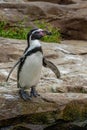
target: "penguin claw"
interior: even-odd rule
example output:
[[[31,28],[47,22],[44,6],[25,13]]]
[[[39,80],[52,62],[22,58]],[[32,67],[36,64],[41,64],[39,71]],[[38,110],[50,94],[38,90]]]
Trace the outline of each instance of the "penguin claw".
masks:
[[[27,92],[22,89],[20,89],[19,92],[20,97],[24,100],[27,101],[27,100],[31,100],[31,98]]]
[[[35,88],[36,87],[31,87],[30,95],[25,91],[23,90],[25,89],[20,89],[19,92],[20,97],[24,100],[27,101],[27,100],[31,100],[33,96],[34,97],[37,97],[41,95],[39,94],[38,94]]]
[[[36,97],[40,96],[41,95],[37,93],[33,93],[33,96]]]
[[[39,94],[38,94],[35,88],[36,87],[32,87],[30,93],[31,98],[32,96],[37,97],[41,95]]]

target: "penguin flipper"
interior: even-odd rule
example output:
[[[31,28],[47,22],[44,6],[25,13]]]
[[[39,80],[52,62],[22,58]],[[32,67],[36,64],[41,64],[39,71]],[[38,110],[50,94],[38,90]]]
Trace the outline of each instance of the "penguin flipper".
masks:
[[[18,60],[12,68],[9,73],[6,79],[6,83],[7,82],[11,74],[15,68],[20,62],[20,60]]]
[[[23,62],[23,60],[24,60],[26,56],[26,52],[27,48],[26,48],[23,56],[19,58],[19,59],[14,65],[10,71],[6,79],[6,83],[7,82],[11,74],[15,68],[19,63]]]
[[[15,68],[20,62],[24,60],[24,57],[21,57],[14,65],[10,71],[6,79],[6,83],[7,82],[11,74]]]
[[[48,60],[44,57],[43,60],[43,66],[51,69],[55,74],[57,78],[60,78],[60,72],[56,66],[50,61]]]

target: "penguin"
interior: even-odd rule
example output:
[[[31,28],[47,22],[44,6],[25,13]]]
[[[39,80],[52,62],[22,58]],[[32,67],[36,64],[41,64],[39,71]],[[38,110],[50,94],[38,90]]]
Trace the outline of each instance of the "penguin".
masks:
[[[46,59],[46,58],[43,54],[42,45],[41,47],[40,39],[45,36],[47,35],[51,35],[51,32],[49,32],[45,30],[36,28],[37,29],[32,29],[27,35],[27,46],[23,54],[23,55],[14,66],[10,72],[7,78],[7,81],[14,68],[18,65],[17,76],[17,86],[19,89],[19,94],[21,98],[25,100],[29,100],[33,97],[35,97],[40,96],[36,90],[36,87],[40,79],[41,74],[42,66],[50,68],[55,74],[57,78],[60,78],[60,72],[56,66],[50,61]],[[30,93],[26,91],[28,90],[30,89]]]

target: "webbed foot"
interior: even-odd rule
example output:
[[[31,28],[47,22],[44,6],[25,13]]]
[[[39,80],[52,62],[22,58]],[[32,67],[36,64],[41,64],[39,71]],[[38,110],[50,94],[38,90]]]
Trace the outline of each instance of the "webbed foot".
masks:
[[[41,95],[39,94],[38,94],[35,88],[36,87],[31,87],[30,96],[31,98],[32,96],[37,97]]]
[[[27,92],[25,91],[23,90],[25,89],[20,89],[19,92],[20,97],[24,100],[31,100],[31,98]]]

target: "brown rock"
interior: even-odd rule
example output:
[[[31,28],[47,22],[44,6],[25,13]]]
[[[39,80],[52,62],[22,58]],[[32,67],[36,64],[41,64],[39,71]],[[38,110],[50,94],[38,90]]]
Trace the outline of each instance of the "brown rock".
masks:
[[[87,109],[87,103],[84,101],[87,99],[87,95],[85,94],[76,94],[72,93],[70,94],[66,93],[66,94],[53,93],[49,93],[43,94],[41,92],[41,95],[43,99],[39,98],[34,98],[30,101],[28,101],[26,102],[19,98],[18,93],[18,91],[13,92],[11,91],[4,92],[6,91],[2,92],[1,91],[0,100],[0,105],[1,103],[0,110],[0,127],[10,125],[17,124],[15,125],[20,124],[22,125],[23,122],[28,123],[34,123],[36,124],[41,123],[45,124],[50,123],[52,123],[59,119],[70,120],[71,118],[74,120],[78,119],[76,118],[77,116],[75,115],[73,113],[73,109],[75,112],[75,109],[78,110],[78,114],[79,120],[80,118],[80,114],[82,115],[81,118],[82,119],[84,119],[85,113],[85,112]],[[73,103],[73,108],[69,106],[71,106],[72,102],[76,102],[75,103],[75,104]],[[70,109],[71,115],[73,114],[73,116],[68,115],[70,114],[69,111]],[[80,102],[82,105],[82,106],[78,103]],[[80,111],[81,109],[82,111]],[[66,113],[67,111],[67,115]],[[74,100],[76,101],[73,101]],[[80,101],[81,100],[83,101]],[[83,110],[82,109],[83,107]]]
[[[45,22],[49,22],[53,25],[57,27],[59,27],[63,37],[67,39],[79,39],[87,40],[87,17],[87,1],[80,1],[82,0],[75,1],[77,0],[69,1],[65,0],[63,1],[59,0],[58,2],[61,4],[49,3],[52,1],[48,2],[33,2],[13,3],[7,3],[9,2],[4,3],[0,3],[0,20],[4,20],[10,22],[11,26],[13,25],[13,27],[15,22],[16,22],[16,26],[19,26],[20,20],[24,25],[25,26],[30,26],[35,27],[35,25],[31,22],[33,21],[43,19],[47,21]],[[69,3],[78,3],[76,4],[67,4]],[[67,5],[59,5],[65,3]],[[53,1],[56,2],[58,1]]]
[[[25,0],[28,1],[32,1],[30,2],[35,1],[33,2],[40,1],[47,2],[59,4],[73,4],[75,2],[72,0],[52,0],[54,1],[50,0],[44,0],[46,1],[42,0]]]
[[[83,2],[79,2],[79,4],[67,5],[62,6],[60,5],[48,3],[42,2],[43,3],[39,2],[35,2],[33,3],[37,5],[47,14],[48,22],[49,22],[55,26],[55,27],[59,27],[61,30],[61,32],[64,37],[64,38],[69,39],[77,39],[81,40],[82,39],[87,40],[87,32],[86,28],[87,22],[86,15],[87,17],[87,11],[86,6],[87,8],[87,2],[85,1]]]
[[[23,0],[14,0],[16,1],[10,0],[0,0],[0,3],[7,2],[16,2],[14,3],[19,2],[17,3],[21,2],[20,3],[25,1]]]
[[[28,26],[31,25],[32,25],[31,20],[34,20],[39,19],[45,17],[45,14],[43,10],[37,6],[36,6],[31,3],[32,4],[26,3],[10,3],[6,2],[8,3],[0,3],[0,18],[1,22],[2,20],[7,22],[8,23],[10,22],[11,25],[14,25],[15,21],[17,25],[18,23],[22,22],[20,23],[27,25],[27,21],[28,22]]]
[[[43,68],[42,72],[41,79],[37,87],[38,92],[41,94],[41,99],[40,97],[36,98],[34,98],[30,101],[26,101],[26,102],[21,99],[18,94],[18,89],[16,85],[16,68],[15,70],[10,78],[9,82],[7,83],[6,84],[5,80],[11,68],[17,60],[23,53],[23,51],[26,46],[26,41],[22,40],[9,39],[5,38],[0,38],[0,53],[1,55],[0,60],[1,58],[0,67],[0,127],[7,126],[8,126],[14,129],[29,129],[33,128],[35,130],[39,129],[41,127],[42,129],[42,126],[37,126],[28,125],[33,123],[36,124],[47,124],[51,123],[52,124],[60,119],[65,120],[71,120],[76,121],[78,116],[78,122],[80,118],[83,122],[85,117],[85,113],[87,110],[87,101],[86,103],[87,97],[87,86],[87,75],[86,71],[87,67],[87,42],[85,41],[64,41],[63,40],[61,44],[55,44],[53,43],[49,45],[49,43],[42,43],[44,54],[50,60],[57,65],[61,73],[61,79],[56,79],[56,78],[52,72],[48,69],[47,68]],[[3,53],[3,51],[5,55],[9,57],[8,59],[4,59]],[[43,126],[43,128],[47,127],[48,126]]]

